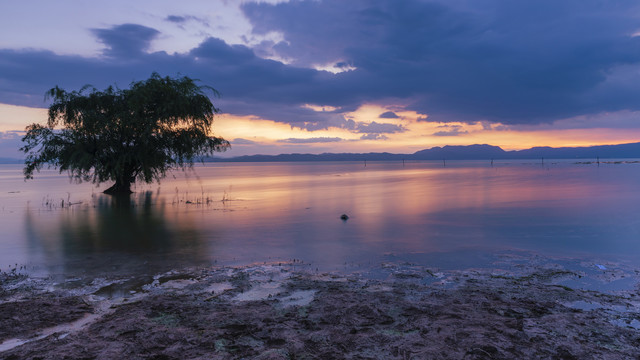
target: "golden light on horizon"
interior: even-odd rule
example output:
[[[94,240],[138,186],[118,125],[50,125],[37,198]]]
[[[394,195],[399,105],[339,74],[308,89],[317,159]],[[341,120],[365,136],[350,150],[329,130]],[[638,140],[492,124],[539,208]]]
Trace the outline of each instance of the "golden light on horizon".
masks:
[[[444,123],[425,121],[427,115],[403,110],[399,107],[365,104],[353,112],[345,113],[345,118],[360,123],[392,124],[400,127],[404,130],[393,133],[380,133],[385,139],[361,139],[363,134],[352,130],[341,128],[331,128],[323,130],[310,131],[282,123],[251,117],[238,117],[230,115],[219,116],[215,131],[231,139],[238,138],[253,140],[265,145],[282,146],[282,152],[287,150],[282,140],[290,139],[339,138],[343,140],[328,144],[324,142],[309,142],[304,144],[310,154],[317,149],[325,151],[329,146],[332,152],[383,152],[408,153],[437,146],[483,144],[499,146],[505,150],[520,150],[539,146],[562,147],[574,147],[628,143],[640,141],[640,134],[623,128],[554,129],[547,127],[528,126],[524,129],[501,124],[452,122]],[[325,106],[306,106],[315,111],[333,111]],[[381,118],[380,115],[391,110],[396,114],[397,118]]]
[[[13,131],[24,131],[26,126],[33,123],[44,123],[48,117],[47,109],[35,108],[5,104],[0,103],[0,132]]]
[[[311,131],[288,123],[262,119],[255,116],[238,116],[222,114],[215,117],[213,129],[215,135],[232,141],[232,150],[223,156],[254,154],[273,154],[293,152],[315,153],[326,152],[376,152],[409,153],[437,146],[483,144],[499,146],[505,150],[520,150],[538,146],[567,147],[589,146],[628,143],[640,141],[640,131],[623,127],[609,128],[554,129],[553,125],[543,125],[511,126],[502,124],[451,122],[444,123],[425,121],[427,115],[404,110],[402,106],[383,106],[375,104],[365,104],[354,111],[343,114],[345,120],[356,127],[334,127]],[[22,132],[27,125],[35,122],[44,123],[47,118],[47,109],[0,104],[0,132]],[[366,125],[387,126],[391,131],[381,131],[368,139],[366,133]],[[337,109],[326,106],[307,105],[304,107],[319,112],[331,112]],[[386,112],[393,112],[395,116],[379,117]],[[234,139],[246,139],[233,144]],[[357,128],[364,124],[365,129]]]

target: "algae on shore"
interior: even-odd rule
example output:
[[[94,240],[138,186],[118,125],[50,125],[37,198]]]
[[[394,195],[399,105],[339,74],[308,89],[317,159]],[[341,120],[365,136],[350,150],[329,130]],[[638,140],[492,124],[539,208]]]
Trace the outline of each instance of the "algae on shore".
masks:
[[[340,358],[378,359],[499,359],[520,358],[605,359],[640,357],[640,331],[636,325],[640,317],[640,293],[637,288],[608,293],[563,285],[566,281],[586,275],[559,267],[531,267],[519,273],[481,269],[446,271],[409,264],[385,265],[382,270],[389,276],[375,280],[358,274],[329,274],[306,271],[284,264],[245,267],[188,269],[157,275],[147,283],[116,298],[102,295],[95,285],[71,289],[53,289],[43,280],[13,279],[11,288],[1,293],[0,315],[3,319],[0,340],[6,346],[0,355],[4,359],[55,359],[63,355],[68,358],[189,359],[289,359],[298,358],[317,359]],[[44,337],[40,336],[48,328],[96,314],[92,322]],[[119,281],[103,281],[108,287]],[[26,339],[18,344],[15,338]]]

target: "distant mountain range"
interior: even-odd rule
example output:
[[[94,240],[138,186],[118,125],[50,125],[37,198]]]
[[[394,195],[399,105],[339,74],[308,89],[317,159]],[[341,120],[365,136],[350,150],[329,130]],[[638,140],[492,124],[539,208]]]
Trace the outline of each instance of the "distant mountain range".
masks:
[[[563,147],[559,148],[545,147],[538,147],[522,150],[506,151],[499,147],[484,144],[480,145],[434,147],[418,151],[412,154],[395,154],[386,152],[378,153],[355,153],[291,154],[269,155],[249,155],[230,158],[210,157],[203,159],[207,162],[280,162],[303,161],[384,161],[417,160],[464,160],[517,159],[587,159],[640,158],[640,142],[624,144],[583,147]],[[8,158],[0,158],[0,163],[22,163],[23,160]]]
[[[497,146],[485,145],[452,146],[436,147],[418,151],[412,154],[395,154],[386,152],[378,153],[355,153],[291,154],[269,155],[251,155],[228,158],[220,158],[216,157],[204,159],[205,161],[218,162],[279,162],[302,161],[350,161],[421,160],[474,160],[507,159],[577,159],[640,158],[640,142],[626,144],[583,147],[563,147],[559,148],[545,147],[538,147],[522,150],[506,151]]]

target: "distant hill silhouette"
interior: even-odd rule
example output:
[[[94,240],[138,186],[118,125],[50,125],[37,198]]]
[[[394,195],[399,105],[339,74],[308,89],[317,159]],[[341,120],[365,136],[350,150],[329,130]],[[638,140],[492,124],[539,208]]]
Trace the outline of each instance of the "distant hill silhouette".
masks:
[[[435,147],[418,151],[412,154],[394,154],[386,152],[380,153],[355,153],[291,154],[269,155],[250,155],[231,158],[208,158],[204,161],[227,162],[278,162],[301,161],[359,161],[420,160],[479,160],[502,159],[563,159],[630,158],[640,158],[640,143],[583,147],[564,147],[560,148],[544,147],[536,147],[524,150],[506,151],[497,146],[482,144],[463,146],[453,146]]]
[[[509,153],[497,146],[486,145],[479,145],[462,146],[452,146],[448,145],[443,147],[435,147],[428,149],[418,151],[410,155],[412,160],[440,160],[445,159],[458,160],[466,160],[499,159],[508,158]]]
[[[630,144],[610,145],[583,147],[564,147],[560,148],[542,147],[536,147],[529,149],[517,151],[517,158],[561,158],[565,159],[574,158],[594,158],[598,157],[603,158],[640,158],[640,143],[628,143]]]
[[[497,146],[482,144],[463,146],[451,146],[435,147],[418,151],[412,154],[395,154],[386,152],[376,153],[340,153],[302,154],[298,153],[274,155],[251,155],[228,158],[210,157],[203,160],[207,162],[266,162],[321,161],[390,161],[413,160],[464,160],[517,159],[583,159],[640,158],[640,142],[624,144],[583,147],[563,147],[559,148],[545,147],[536,147],[524,150],[506,151]],[[22,163],[23,160],[8,158],[0,158],[0,163]]]

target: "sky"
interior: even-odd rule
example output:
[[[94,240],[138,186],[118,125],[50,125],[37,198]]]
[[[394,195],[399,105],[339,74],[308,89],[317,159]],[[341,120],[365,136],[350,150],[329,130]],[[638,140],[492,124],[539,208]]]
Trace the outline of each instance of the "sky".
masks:
[[[214,121],[214,133],[230,141],[233,148],[222,156],[257,154],[347,152],[379,152],[410,153],[433,146],[491,144],[510,150],[541,146],[582,146],[640,142],[640,3],[634,0],[358,0],[252,1],[210,0],[176,1],[154,0],[94,2],[75,0],[41,1],[0,1],[0,157],[19,157],[20,139],[27,124],[46,121],[45,91],[55,86],[71,91],[89,84],[101,90],[111,85],[126,88],[134,81],[146,80],[154,71],[163,76],[189,76],[217,89],[223,96],[212,101],[222,111]]]

